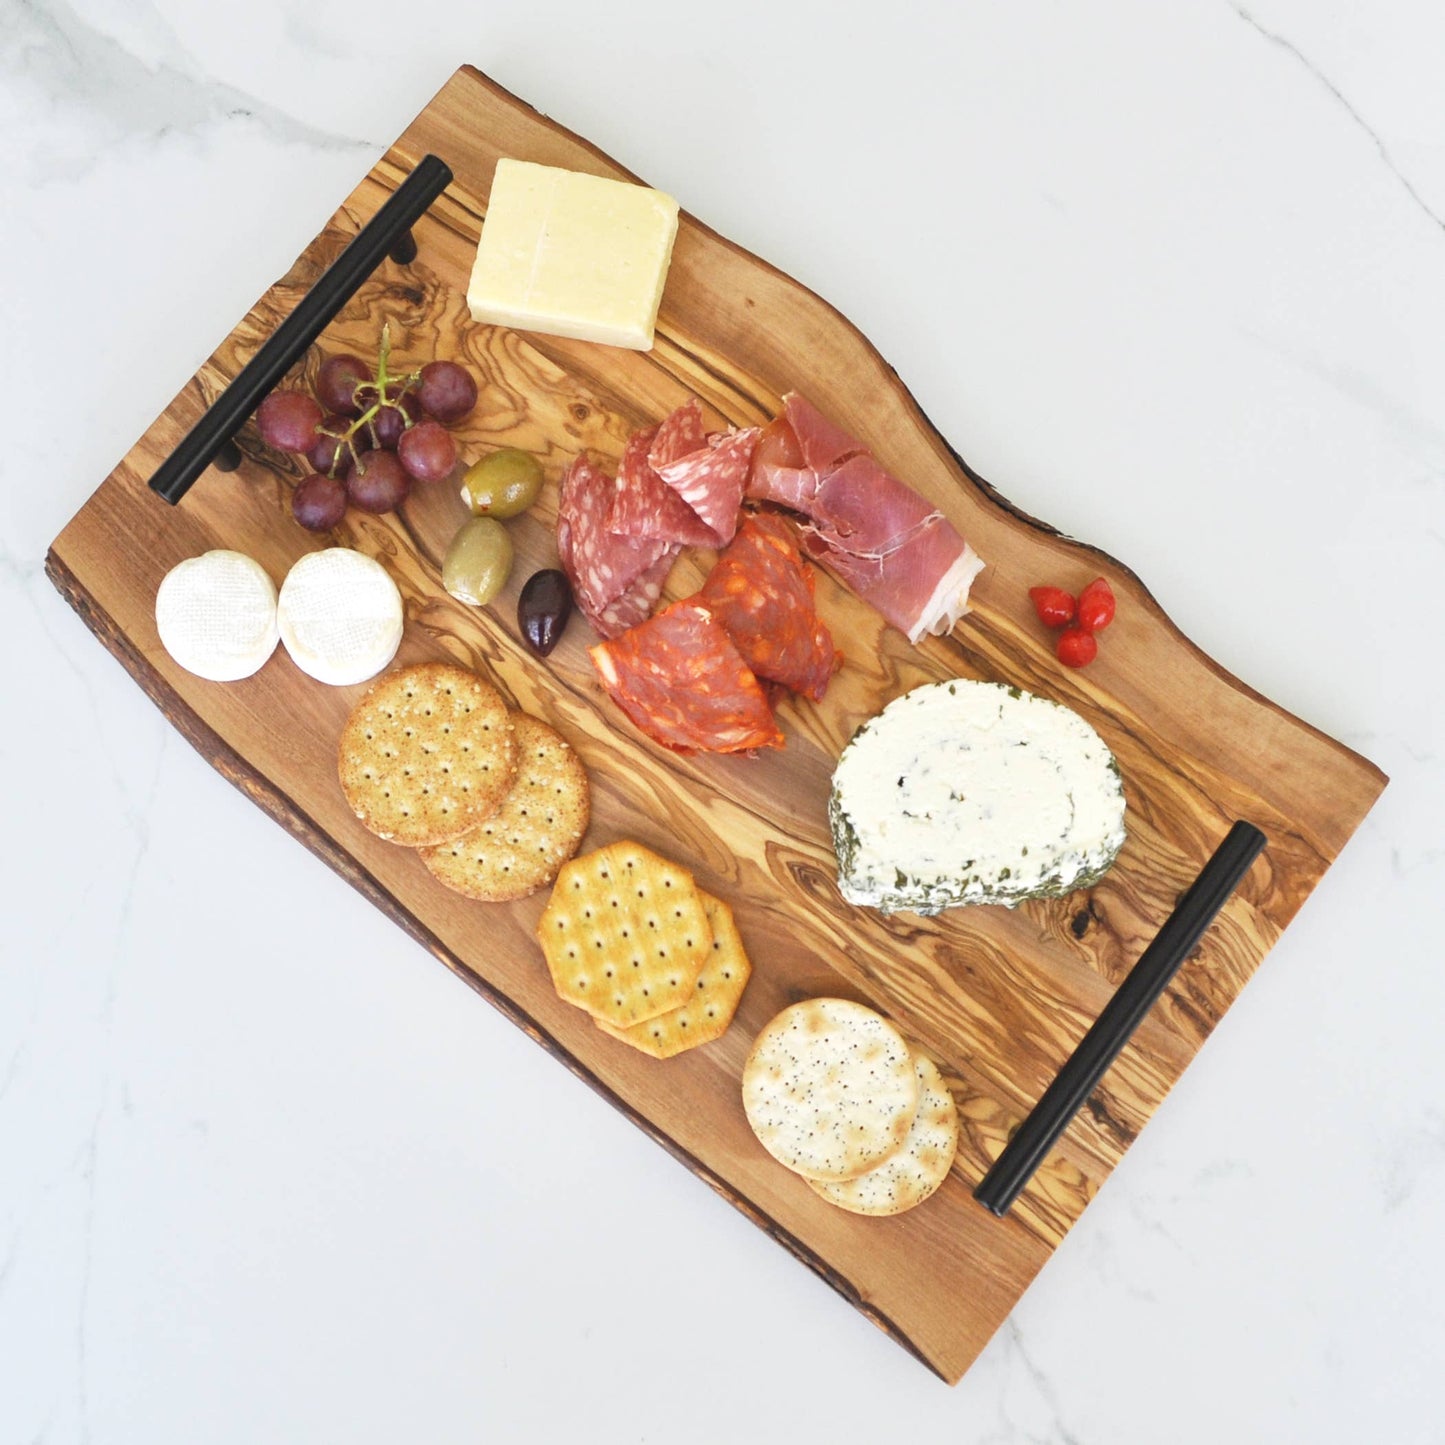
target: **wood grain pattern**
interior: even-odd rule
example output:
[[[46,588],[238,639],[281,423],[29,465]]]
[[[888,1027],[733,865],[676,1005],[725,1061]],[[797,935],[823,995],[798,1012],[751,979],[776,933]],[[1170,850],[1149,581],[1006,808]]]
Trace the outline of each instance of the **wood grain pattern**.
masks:
[[[427,948],[944,1378],[959,1378],[1079,1214],[1364,816],[1386,781],[1376,768],[1231,678],[1183,638],[1128,569],[1020,514],[964,466],[866,340],[819,297],[684,216],[652,353],[640,354],[470,325],[463,294],[496,158],[509,155],[625,178],[629,173],[472,70],[461,70],[434,99],[281,280],[267,292],[56,540],[46,565],[56,585],[180,730],[218,769]],[[386,263],[339,316],[299,370],[312,376],[323,352],[370,351],[388,319],[402,364],[452,356],[478,376],[482,404],[458,433],[465,456],[508,444],[538,453],[550,479],[536,510],[511,525],[519,562],[496,605],[477,613],[442,592],[439,563],[464,509],[449,487],[425,490],[396,517],[349,516],[335,539],[379,558],[402,588],[408,623],[399,663],[446,657],[475,667],[572,741],[594,779],[593,845],[628,835],[687,864],[705,889],[731,902],[756,971],[734,1028],[719,1042],[662,1064],[615,1043],[554,996],[532,934],[544,898],[488,907],[444,891],[415,858],[368,835],[346,809],[335,777],[334,743],[360,688],[328,689],[302,676],[281,652],[250,680],[218,687],[178,670],[157,641],[152,608],[157,583],[175,561],[218,545],[250,552],[279,580],[296,557],[322,544],[290,522],[289,489],[301,472],[243,431],[240,471],[204,474],[180,508],[167,509],[144,486],[154,467],[425,152],[445,158],[457,179],[415,229],[421,254],[407,269]],[[949,515],[990,565],[975,587],[975,611],[949,636],[916,648],[823,575],[819,605],[848,656],[823,705],[785,703],[786,749],[754,759],[666,756],[640,738],[603,698],[584,652],[591,634],[578,620],[544,665],[519,646],[514,623],[517,590],[533,569],[554,564],[555,478],[583,446],[613,464],[628,434],[696,391],[712,424],[765,420],[788,388],[800,389]],[[1016,909],[965,908],[932,920],[853,909],[837,894],[824,808],[831,768],[854,727],[908,687],[952,675],[1009,681],[1075,706],[1113,747],[1125,779],[1130,835],[1116,868],[1093,890]],[[750,1038],[784,1004],[824,992],[874,1003],[938,1060],[960,1104],[963,1138],[952,1177],[925,1207],[896,1219],[863,1220],[829,1208],[759,1148],[743,1118],[737,1086]],[[996,1221],[972,1202],[969,1191],[1237,816],[1261,826],[1271,845],[1007,1219]],[[1032,618],[1024,592],[1040,576],[1079,583],[1102,570],[1115,582],[1120,614],[1097,664],[1065,676]],[[696,552],[678,562],[668,595],[694,591],[711,559]]]

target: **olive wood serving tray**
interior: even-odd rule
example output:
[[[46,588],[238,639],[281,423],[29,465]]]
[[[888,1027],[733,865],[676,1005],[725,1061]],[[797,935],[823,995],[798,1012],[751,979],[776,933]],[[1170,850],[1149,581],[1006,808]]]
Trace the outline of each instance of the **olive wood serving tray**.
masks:
[[[255,305],[56,539],[46,561],[53,583],[179,730],[215,767],[424,946],[945,1380],[957,1382],[1078,1216],[1358,825],[1387,781],[1375,766],[1244,686],[1189,643],[1126,567],[1016,511],[959,459],[866,338],[818,296],[684,214],[652,352],[644,354],[472,325],[464,295],[496,160],[506,155],[633,180],[615,161],[467,67],[434,98],[281,279]],[[179,670],[157,641],[152,604],[161,577],[179,560],[219,546],[254,555],[278,582],[301,554],[334,543],[377,556],[402,589],[408,622],[398,664],[448,657],[478,670],[572,741],[591,772],[594,812],[585,848],[629,836],[689,866],[703,888],[731,902],[756,971],[735,1023],[722,1040],[660,1064],[606,1037],[555,995],[533,933],[546,893],[513,905],[479,905],[442,889],[415,857],[368,834],[346,808],[336,777],[336,739],[363,687],[331,689],[299,673],[282,649],[251,679],[218,686]],[[948,515],[989,564],[974,588],[974,610],[947,636],[916,647],[821,572],[818,604],[847,657],[823,701],[781,705],[787,748],[754,758],[669,755],[640,736],[602,694],[585,650],[595,637],[579,617],[543,663],[520,645],[514,610],[522,581],[553,564],[557,477],[582,447],[615,464],[628,434],[696,392],[711,426],[764,422],[789,388],[801,391]],[[440,586],[440,557],[465,511],[451,484],[426,490],[388,518],[352,512],[329,540],[304,533],[288,515],[298,463],[265,450],[249,423],[237,439],[245,459],[230,475],[209,469],[175,509],[147,490],[152,471],[426,152],[445,160],[456,178],[413,229],[420,253],[408,267],[386,261],[335,319],[295,373],[313,377],[322,354],[372,352],[388,319],[400,364],[455,357],[480,380],[480,406],[456,431],[465,458],[504,444],[538,453],[549,478],[537,508],[509,525],[519,556],[503,596],[480,612],[453,601]],[[832,767],[856,726],[905,689],[952,676],[1006,681],[1069,704],[1096,727],[1117,756],[1127,792],[1129,839],[1114,869],[1095,887],[1059,900],[890,918],[845,904],[838,892],[824,809]],[[828,1206],[756,1144],[739,1105],[740,1072],[753,1035],[783,1005],[815,994],[854,997],[881,1009],[942,1066],[961,1108],[962,1140],[951,1178],[926,1205],[895,1219],[860,1219]],[[1263,828],[1269,846],[1006,1219],[992,1218],[970,1196],[979,1179],[1236,817]],[[1119,595],[1118,618],[1096,663],[1078,674],[1059,667],[1025,593],[1041,577],[1076,586],[1102,571]],[[692,593],[711,559],[691,551],[673,569],[668,597]]]

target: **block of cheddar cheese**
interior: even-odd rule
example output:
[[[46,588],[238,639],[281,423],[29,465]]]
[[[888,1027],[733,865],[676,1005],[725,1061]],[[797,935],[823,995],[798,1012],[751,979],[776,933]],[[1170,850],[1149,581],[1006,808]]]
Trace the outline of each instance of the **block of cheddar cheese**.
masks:
[[[655,189],[504,157],[497,164],[481,239],[468,290],[468,305],[474,321],[641,350],[651,349],[657,313],[677,228],[677,201]]]

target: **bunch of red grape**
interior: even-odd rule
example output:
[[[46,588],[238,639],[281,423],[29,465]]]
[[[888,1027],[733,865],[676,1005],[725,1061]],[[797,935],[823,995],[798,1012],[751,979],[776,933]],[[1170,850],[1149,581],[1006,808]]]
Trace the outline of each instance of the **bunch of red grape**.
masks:
[[[444,481],[457,465],[456,443],[445,427],[468,416],[477,402],[477,385],[464,369],[450,361],[433,361],[410,373],[394,377],[389,370],[389,331],[384,327],[376,369],[355,355],[343,354],[326,359],[319,368],[313,396],[301,390],[275,391],[264,400],[255,416],[260,437],[268,446],[304,455],[313,471],[293,491],[292,508],[297,522],[312,531],[327,531],[340,523],[349,504],[376,515],[392,511],[408,496],[412,482]]]

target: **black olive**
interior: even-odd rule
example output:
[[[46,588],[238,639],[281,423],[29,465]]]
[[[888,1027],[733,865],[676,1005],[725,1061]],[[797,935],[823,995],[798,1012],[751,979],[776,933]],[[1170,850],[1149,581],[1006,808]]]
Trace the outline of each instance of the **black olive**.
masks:
[[[523,586],[518,600],[518,617],[519,629],[530,650],[539,657],[545,657],[554,649],[564,630],[571,613],[573,602],[570,586],[564,573],[556,568],[536,572]]]

